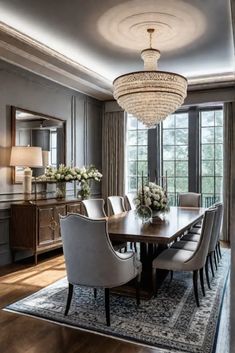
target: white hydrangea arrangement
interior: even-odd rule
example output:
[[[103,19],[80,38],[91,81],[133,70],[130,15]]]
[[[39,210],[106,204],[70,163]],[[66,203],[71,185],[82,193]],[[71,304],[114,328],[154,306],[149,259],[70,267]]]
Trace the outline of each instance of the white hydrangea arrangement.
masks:
[[[102,177],[102,174],[93,166],[78,168],[80,167],[71,167],[61,164],[58,168],[54,168],[50,166],[46,167],[45,172],[45,173],[41,178],[45,177],[45,180],[49,180],[59,182],[70,182],[74,180],[80,182],[85,182],[89,180],[91,180],[100,181]]]
[[[139,189],[136,197],[134,200],[136,207],[143,205],[150,207],[152,210],[157,211],[165,212],[169,211],[168,200],[166,192],[162,187],[150,181],[147,185],[143,186]]]

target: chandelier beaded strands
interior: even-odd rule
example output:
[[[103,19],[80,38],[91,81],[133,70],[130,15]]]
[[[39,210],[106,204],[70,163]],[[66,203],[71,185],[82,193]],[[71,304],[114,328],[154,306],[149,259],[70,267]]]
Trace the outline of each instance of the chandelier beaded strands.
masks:
[[[153,127],[161,121],[165,119],[168,115],[176,111],[182,104],[187,94],[187,82],[186,78],[178,74],[170,72],[157,71],[157,62],[160,57],[160,51],[156,49],[152,48],[152,36],[154,32],[154,29],[148,29],[147,31],[150,37],[150,47],[141,51],[141,57],[144,62],[144,71],[139,71],[125,74],[118,77],[113,81],[114,89],[114,97],[123,109],[137,118],[145,125],[150,128]]]

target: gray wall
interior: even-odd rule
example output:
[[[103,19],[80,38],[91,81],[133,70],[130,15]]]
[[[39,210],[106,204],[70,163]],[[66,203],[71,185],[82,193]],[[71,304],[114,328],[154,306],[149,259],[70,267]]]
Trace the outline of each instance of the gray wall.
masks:
[[[22,199],[22,185],[13,185],[11,177],[11,169],[9,165],[11,142],[11,105],[63,119],[67,122],[66,135],[67,144],[66,158],[67,164],[73,161],[75,165],[79,166],[93,164],[100,170],[102,165],[101,157],[102,141],[101,136],[103,103],[97,100],[75,91],[69,89],[10,64],[3,61],[0,61],[0,157],[0,214],[6,211],[1,210],[6,205],[4,201],[16,199]],[[6,214],[1,218],[0,241],[0,265],[9,261],[9,251],[7,230],[8,226],[3,224]],[[94,194],[100,194],[100,184],[97,184],[93,190]],[[72,194],[73,187],[69,186]]]

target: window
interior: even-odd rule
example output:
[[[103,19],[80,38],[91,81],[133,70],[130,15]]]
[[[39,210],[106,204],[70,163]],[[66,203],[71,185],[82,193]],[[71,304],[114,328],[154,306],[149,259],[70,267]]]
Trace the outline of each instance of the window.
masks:
[[[200,163],[200,179],[202,198],[202,205],[207,207],[216,202],[222,199],[223,166],[223,112],[220,108],[219,110],[210,110],[200,111],[200,138],[201,142],[200,149],[201,154]]]
[[[145,181],[149,175],[156,176],[157,181],[162,179],[160,177],[167,175],[168,197],[169,195],[170,205],[177,205],[178,201],[178,193],[192,191],[202,193],[202,206],[208,207],[215,202],[222,200],[223,170],[223,111],[222,106],[200,108],[192,107],[189,110],[173,114],[168,117],[152,131],[156,134],[149,134],[148,131],[137,119],[130,115],[128,116],[127,147],[127,179],[126,188],[128,193],[135,192],[141,186],[141,174],[143,170]]]
[[[188,192],[188,119],[188,113],[178,114],[173,114],[163,121],[162,126],[162,169],[164,177],[167,174],[168,193],[170,204],[173,205],[177,204],[177,196],[179,192]]]
[[[126,185],[127,193],[132,193],[137,191],[141,184],[142,171],[146,182],[148,174],[148,131],[146,127],[134,117],[128,114],[127,133],[127,152],[126,161],[127,181]]]

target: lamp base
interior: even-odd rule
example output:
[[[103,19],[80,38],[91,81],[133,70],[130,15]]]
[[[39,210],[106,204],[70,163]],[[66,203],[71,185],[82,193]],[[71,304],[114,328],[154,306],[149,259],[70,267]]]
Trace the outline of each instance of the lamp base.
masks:
[[[26,200],[30,200],[32,191],[32,169],[28,167],[27,166],[24,170],[23,186],[24,198]]]

